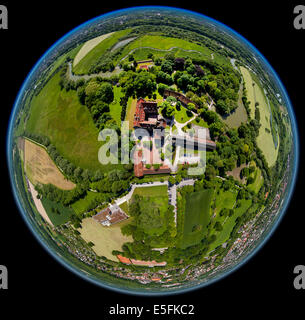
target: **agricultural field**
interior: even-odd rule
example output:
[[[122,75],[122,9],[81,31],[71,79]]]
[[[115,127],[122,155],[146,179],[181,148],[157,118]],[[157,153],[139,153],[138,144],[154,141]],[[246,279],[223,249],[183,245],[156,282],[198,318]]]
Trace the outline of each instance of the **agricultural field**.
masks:
[[[108,37],[103,40],[92,49],[77,63],[73,69],[74,74],[88,74],[91,66],[97,64],[101,57],[105,52],[113,47],[119,40],[121,38],[125,36],[129,33],[130,33],[131,29],[128,29],[124,30],[118,31],[112,34]]]
[[[91,242],[95,245],[92,248],[98,256],[103,256],[110,260],[118,262],[117,257],[112,254],[113,250],[121,251],[124,243],[133,241],[132,237],[128,236],[124,236],[121,232],[121,223],[119,223],[109,227],[105,227],[93,219],[91,218],[85,218],[82,222],[82,228],[77,229],[81,233],[81,237],[87,242]]]
[[[75,213],[74,212],[72,208],[66,207],[59,203],[55,202],[52,201],[46,198],[42,198],[41,201],[46,211],[48,216],[52,222],[54,226],[57,226],[65,223],[69,221],[71,216]]]
[[[260,119],[261,126],[259,130],[259,135],[257,138],[257,142],[258,146],[263,152],[266,158],[267,162],[270,167],[274,165],[276,161],[278,152],[278,147],[276,150],[272,134],[272,130],[270,124],[270,120],[271,114],[267,103],[265,94],[264,94],[262,89],[256,81],[256,85],[254,87],[255,92],[256,100],[259,103]]]
[[[101,42],[113,34],[113,31],[112,33],[104,34],[95,38],[90,40],[83,44],[81,48],[75,57],[73,63],[73,67],[75,67],[89,52]]]
[[[194,245],[200,242],[204,236],[205,229],[210,219],[210,210],[211,202],[213,195],[213,189],[208,189],[192,193],[187,195],[186,200],[185,210],[184,217],[184,223],[183,236],[182,240],[180,244],[181,248],[186,248],[190,246]]]
[[[102,166],[98,161],[98,151],[102,143],[97,140],[98,134],[98,130],[95,125],[87,108],[80,104],[76,92],[72,90],[68,92],[61,90],[59,85],[60,75],[58,73],[50,79],[50,80],[37,96],[33,99],[29,118],[26,125],[26,130],[32,133],[40,134],[49,137],[51,141],[62,156],[78,166],[94,170],[107,170],[108,166]]]
[[[258,108],[260,112],[260,122],[261,126],[259,130],[259,135],[257,138],[257,142],[258,146],[262,151],[270,168],[275,164],[277,158],[278,148],[275,147],[272,134],[272,130],[270,124],[271,111],[268,106],[267,99],[259,82],[258,79],[254,79],[250,72],[245,68],[241,66],[241,71],[244,78],[247,92],[247,97],[250,102],[250,114],[251,118],[254,118],[255,108],[255,102],[259,103]]]
[[[253,83],[254,83],[250,73],[249,70],[242,66],[241,65],[240,70],[241,72],[245,83],[245,87],[247,95],[247,98],[250,103],[249,105],[250,111],[250,118],[253,119],[255,118],[255,100],[253,88]]]
[[[45,184],[52,184],[57,187],[63,190],[70,190],[74,188],[75,184],[65,178],[61,172],[50,157],[44,147],[38,145],[32,142],[27,139],[24,139],[24,161],[25,169],[27,176],[34,185],[38,183]]]

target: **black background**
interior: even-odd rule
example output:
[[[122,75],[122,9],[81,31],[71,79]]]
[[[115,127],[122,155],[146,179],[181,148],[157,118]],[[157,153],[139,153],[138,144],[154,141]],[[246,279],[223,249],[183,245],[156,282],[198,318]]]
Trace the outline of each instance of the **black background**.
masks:
[[[252,315],[260,316],[288,310],[290,314],[301,311],[305,296],[305,290],[295,290],[293,286],[293,270],[296,265],[305,264],[305,248],[304,233],[305,223],[304,200],[304,170],[302,166],[303,152],[304,124],[305,63],[304,58],[305,30],[295,30],[293,26],[293,8],[302,2],[290,1],[285,3],[261,1],[203,1],[199,4],[192,0],[184,1],[141,1],[135,2],[101,1],[97,2],[87,1],[78,4],[74,1],[25,2],[21,4],[0,0],[0,4],[6,5],[9,12],[9,30],[0,30],[0,96],[1,164],[0,251],[0,264],[7,265],[9,272],[9,290],[0,290],[0,310],[8,307],[12,314],[20,310],[25,314],[34,314],[37,305],[42,305],[44,312],[63,317],[64,314],[84,316],[96,315],[97,319],[134,319],[130,317],[121,318],[107,316],[108,308],[118,303],[122,305],[149,306],[156,304],[195,304],[196,319],[212,316],[217,318],[221,315],[240,318]],[[158,298],[145,298],[120,294],[97,287],[79,278],[67,270],[50,257],[35,239],[27,228],[20,215],[14,201],[7,172],[5,143],[9,117],[17,93],[28,73],[41,56],[51,45],[68,32],[85,21],[104,13],[118,9],[138,5],[166,5],[179,7],[203,13],[229,26],[249,40],[267,59],[279,75],[290,96],[298,122],[300,139],[300,163],[296,188],[289,207],[281,223],[271,238],[259,253],[237,271],[213,285],[190,293]],[[174,316],[161,317],[174,320]],[[151,315],[145,315],[144,319],[150,319]],[[36,316],[44,316],[41,312]]]

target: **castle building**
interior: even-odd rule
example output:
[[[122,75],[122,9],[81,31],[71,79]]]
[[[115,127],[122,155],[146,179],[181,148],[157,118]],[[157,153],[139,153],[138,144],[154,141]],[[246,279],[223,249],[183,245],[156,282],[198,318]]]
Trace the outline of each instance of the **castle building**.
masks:
[[[139,98],[137,102],[136,109],[134,116],[133,126],[136,130],[136,128],[141,128],[146,129],[150,131],[154,129],[164,129],[166,126],[166,122],[165,120],[158,112],[157,102],[153,101],[147,101],[143,98]]]

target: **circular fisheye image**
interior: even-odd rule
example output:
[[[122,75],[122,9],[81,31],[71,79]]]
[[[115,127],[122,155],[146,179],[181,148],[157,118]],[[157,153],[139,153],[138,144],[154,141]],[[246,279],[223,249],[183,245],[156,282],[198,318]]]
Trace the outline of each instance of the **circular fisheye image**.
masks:
[[[298,162],[298,135],[293,110],[286,92],[276,73],[262,55],[245,39],[228,27],[212,19],[197,13],[171,7],[138,7],[112,12],[94,19],[73,30],[52,46],[33,68],[21,88],[12,111],[7,138],[7,155],[13,193],[24,220],[38,241],[61,264],[87,281],[120,292],[144,295],[158,295],[183,292],[208,285],[236,270],[259,250],[275,229],[284,214],[293,190]]]

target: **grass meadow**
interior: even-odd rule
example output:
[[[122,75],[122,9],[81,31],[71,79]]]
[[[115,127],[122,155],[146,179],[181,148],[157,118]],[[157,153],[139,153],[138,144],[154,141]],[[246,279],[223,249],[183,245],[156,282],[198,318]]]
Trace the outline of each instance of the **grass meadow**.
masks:
[[[214,57],[215,61],[221,64],[229,64],[229,60],[215,53],[206,47],[205,46],[190,42],[183,39],[162,36],[156,35],[145,35],[141,37],[130,43],[124,48],[120,58],[121,59],[127,56],[131,51],[134,56],[136,60],[142,60],[147,58],[148,53],[152,53],[156,57],[161,57],[165,55],[166,51],[171,50],[176,56],[183,57],[190,56],[190,57],[194,56],[209,59],[207,60],[212,60],[212,52]]]
[[[71,216],[75,213],[74,212],[72,208],[66,207],[59,203],[55,202],[52,201],[46,198],[42,198],[41,200],[44,207],[50,219],[54,226],[57,226],[65,223],[69,221]]]
[[[184,217],[184,225],[182,241],[180,245],[182,248],[186,248],[190,246],[194,245],[200,242],[204,236],[206,227],[209,222],[210,216],[210,206],[214,191],[212,189],[208,189],[192,193],[187,195],[186,199],[186,203]]]
[[[87,108],[80,104],[76,92],[72,90],[68,92],[61,90],[59,85],[60,75],[58,73],[50,79],[50,80],[37,96],[33,99],[30,112],[30,116],[27,122],[26,127],[27,131],[38,134],[48,136],[59,152],[62,155],[77,166],[94,170],[99,169],[103,171],[109,170],[107,166],[102,166],[98,161],[98,151],[102,143],[98,141],[98,131],[94,124],[90,114]]]
[[[240,200],[241,205],[239,208],[235,208],[234,210],[234,214],[230,217],[223,217],[217,216],[214,222],[215,224],[218,220],[222,225],[224,230],[218,232],[214,230],[213,230],[212,234],[216,234],[217,238],[216,239],[210,246],[210,251],[214,250],[214,249],[228,240],[230,236],[230,234],[234,227],[236,218],[242,215],[251,205],[252,201],[244,199]]]
[[[121,229],[122,223],[126,223],[124,221],[108,227],[103,226],[92,218],[85,218],[82,222],[82,228],[77,229],[81,233],[81,237],[87,242],[91,242],[95,245],[92,248],[98,256],[103,256],[110,260],[119,262],[118,261],[117,257],[112,254],[113,250],[122,251],[122,245],[127,242],[133,242],[133,238],[130,236],[125,236],[121,233]]]
[[[78,200],[71,205],[76,214],[78,214],[78,215],[86,211],[89,204],[96,198],[97,194],[96,192],[88,191],[87,192],[86,196]]]
[[[258,102],[259,103],[258,108],[260,112],[260,122],[261,126],[259,130],[259,134],[257,138],[257,145],[262,151],[264,155],[269,166],[270,167],[274,165],[277,159],[278,147],[276,150],[274,143],[272,134],[272,130],[270,124],[270,118],[271,116],[268,104],[264,93],[258,78],[251,74],[250,71],[243,67],[240,67],[244,79],[247,92],[247,97],[250,102],[250,117],[253,119],[255,116],[255,103]]]

